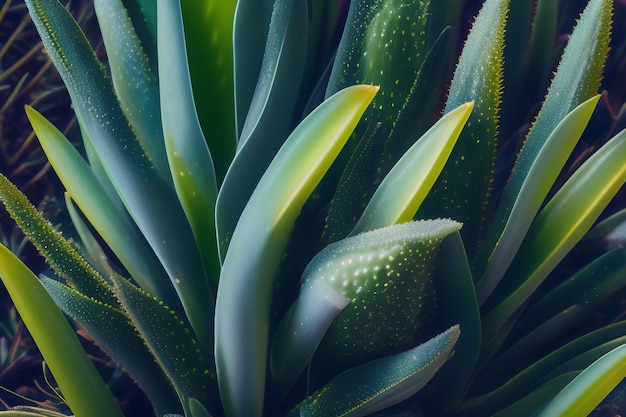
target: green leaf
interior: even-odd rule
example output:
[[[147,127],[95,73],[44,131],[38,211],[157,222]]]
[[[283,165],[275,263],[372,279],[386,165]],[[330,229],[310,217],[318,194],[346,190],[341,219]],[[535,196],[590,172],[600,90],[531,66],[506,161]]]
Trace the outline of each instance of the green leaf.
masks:
[[[270,312],[270,301],[276,274],[295,221],[305,202],[332,163],[352,132],[362,114],[378,90],[372,86],[354,86],[339,93],[326,101],[310,114],[293,132],[278,153],[256,188],[238,223],[223,264],[216,305],[215,321],[216,361],[221,395],[225,410],[229,415],[251,417],[262,415]]]
[[[123,417],[122,413],[109,390],[82,347],[74,331],[59,308],[51,298],[35,275],[14,255],[5,247],[0,244],[0,276],[21,318],[51,371],[64,396],[65,400],[76,417]]]
[[[321,355],[317,362],[330,367],[336,373],[341,370],[381,356],[402,351],[414,345],[423,336],[421,326],[428,321],[432,313],[430,309],[436,296],[432,291],[431,276],[434,258],[440,245],[446,236],[458,230],[461,225],[451,220],[434,220],[405,223],[378,229],[333,243],[317,254],[303,272],[299,298],[279,326],[272,352],[272,370],[279,381],[293,382],[309,361],[322,338],[325,338],[316,355]]]
[[[168,160],[177,193],[191,226],[198,247],[203,258],[203,263],[214,293],[217,287],[220,266],[217,251],[214,211],[217,192],[217,185],[212,158],[206,142],[196,113],[188,70],[182,18],[179,4],[174,1],[159,2],[158,11],[158,41],[161,108],[161,115]]]
[[[523,334],[539,324],[558,314],[567,310],[572,306],[577,306],[584,310],[587,314],[591,314],[605,303],[607,299],[626,285],[622,279],[626,271],[626,249],[619,247],[606,253],[582,269],[548,293],[527,309],[518,322],[516,332]]]
[[[62,236],[27,199],[6,177],[0,174],[0,198],[11,216],[26,235],[38,249],[57,274],[83,293],[95,298],[95,299],[116,306],[116,299],[103,277],[88,264],[69,241]]]
[[[223,260],[235,227],[259,180],[293,128],[293,114],[304,70],[306,55],[308,17],[306,0],[280,0],[275,2],[257,87],[251,100],[237,146],[237,153],[228,170],[218,197],[216,212],[217,226],[219,240],[220,256]]]
[[[39,113],[31,107],[26,107],[27,115],[39,140],[40,144],[52,166],[70,196],[76,203],[90,223],[116,255],[122,264],[142,287],[159,297],[174,305],[178,303],[168,276],[156,256],[135,224],[128,216],[126,212],[119,211],[80,154],[61,132]]]
[[[132,323],[123,311],[88,297],[56,281],[44,276],[41,280],[43,285],[58,306],[68,315],[81,325],[97,342],[137,383],[148,396],[157,415],[162,415],[166,413],[181,409],[180,403],[172,387]]]
[[[235,101],[235,108],[237,131],[237,138],[240,136],[257,86],[267,44],[268,33],[275,1],[270,0],[238,0],[233,25],[234,71]]]
[[[591,0],[588,4],[571,36],[540,112],[535,121],[518,156],[512,173],[505,187],[496,213],[490,225],[489,235],[484,245],[489,252],[496,244],[499,235],[504,228],[513,207],[538,156],[547,140],[560,122],[575,108],[596,94],[607,54],[612,12],[612,0]],[[482,293],[481,301],[485,300]],[[484,268],[484,264],[478,266]]]
[[[626,181],[626,166],[622,163],[626,157],[626,131],[623,131],[608,142],[593,155],[577,170],[540,213],[531,226],[507,274],[494,294],[499,303],[491,308],[484,317],[483,324],[487,335],[492,335],[528,298],[545,278],[591,227],[608,204]]]
[[[395,165],[377,189],[351,234],[355,235],[362,232],[409,221],[413,218],[419,207],[426,197],[444,166],[473,108],[473,103],[467,103],[443,117],[411,147]]]
[[[493,171],[501,94],[504,39],[504,32],[509,6],[509,0],[486,0],[468,37],[453,78],[445,110],[445,114],[469,101],[475,102],[473,111],[442,173],[418,213],[420,218],[450,217],[462,222],[464,226],[461,234],[467,248],[474,248],[479,240],[485,215],[489,185],[493,176]],[[474,253],[469,253],[470,259]]]
[[[159,80],[145,52],[133,25],[137,21],[132,21],[122,1],[118,0],[94,0],[94,6],[105,46],[115,92],[125,116],[131,124],[143,149],[158,171],[161,177],[170,182],[171,178],[163,140],[163,132],[161,126],[159,92]]]
[[[575,417],[579,416],[583,417],[588,415],[611,391],[618,384],[626,377],[626,344],[616,348],[599,359],[586,369],[561,391],[537,417],[557,417],[562,416]]]
[[[310,372],[315,381],[334,375],[345,369],[382,356],[404,351],[425,338],[424,329],[436,314],[436,298],[433,280],[434,261],[440,246],[446,237],[460,229],[462,224],[448,219],[439,219],[405,223],[378,229],[339,241],[327,247],[312,260],[304,274],[303,291],[322,281],[350,300],[350,304],[340,313],[330,326],[316,353]]]
[[[461,236],[458,230],[443,241],[436,256],[433,280],[435,293],[437,298],[436,323],[440,326],[451,326],[458,324],[462,331],[456,344],[454,353],[433,379],[424,392],[430,404],[445,410],[451,410],[460,402],[466,393],[481,352],[481,327],[480,314],[475,292],[473,278]]]
[[[289,416],[316,417],[352,417],[365,416],[395,404],[409,397],[422,388],[433,376],[450,356],[460,333],[459,326],[454,326],[443,333],[406,352],[382,358],[351,369],[337,376],[326,386],[301,403]]]
[[[180,0],[182,11],[190,74],[194,92],[194,99],[199,119],[213,157],[217,182],[221,183],[228,167],[235,153],[236,141],[236,132],[234,92],[233,47],[233,22],[237,0]]]
[[[536,155],[536,159],[529,168],[525,180],[518,192],[512,207],[508,207],[506,202],[498,208],[494,222],[499,226],[501,217],[508,215],[504,229],[500,230],[497,226],[490,228],[481,248],[478,253],[476,262],[478,271],[482,271],[486,267],[486,271],[477,285],[477,291],[480,305],[484,302],[500,281],[513,259],[532,222],[585,129],[601,96],[597,95],[577,107],[562,120],[546,140],[540,152]],[[488,262],[486,258],[489,251],[491,251]]]
[[[148,348],[175,389],[187,415],[189,398],[195,398],[207,407],[214,409],[218,408],[216,379],[210,365],[204,358],[202,349],[182,320],[167,306],[119,275],[112,276],[115,291],[118,296],[123,309],[131,320],[143,338]]]
[[[110,81],[82,32],[66,9],[56,0],[27,0],[27,5],[47,51],[65,83],[81,125],[115,187],[129,212],[161,261],[174,286],[192,326],[204,348],[209,349],[213,345],[210,325],[213,314],[212,303],[206,299],[210,293],[198,247],[188,244],[195,241],[184,212],[174,191],[155,169],[145,153],[121,110]]]

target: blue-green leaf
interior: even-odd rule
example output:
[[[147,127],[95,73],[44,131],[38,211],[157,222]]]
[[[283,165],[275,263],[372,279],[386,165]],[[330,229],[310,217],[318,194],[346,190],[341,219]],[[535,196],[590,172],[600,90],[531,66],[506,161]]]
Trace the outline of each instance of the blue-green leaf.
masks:
[[[202,256],[206,273],[212,285],[212,290],[216,291],[219,273],[219,262],[217,250],[214,213],[217,193],[217,185],[212,158],[203,134],[196,112],[189,74],[180,6],[177,1],[161,1],[158,6],[158,41],[160,90],[163,131],[169,164],[177,193],[192,228],[195,240]]]
[[[161,119],[159,95],[159,81],[138,37],[128,12],[121,0],[95,0],[94,5],[100,28],[107,53],[107,57],[117,98],[126,117],[131,124],[148,157],[165,180],[170,181],[171,177],[166,156],[161,125]]]
[[[112,278],[115,291],[125,312],[139,332],[153,356],[173,386],[186,413],[188,412],[189,398],[195,398],[207,407],[214,410],[219,409],[215,375],[211,368],[211,364],[205,359],[200,344],[196,341],[184,322],[169,307],[139,288],[135,286],[126,279],[115,274]]]
[[[489,227],[489,233],[483,245],[482,251],[493,250],[509,218],[513,218],[511,211],[532,168],[546,142],[559,123],[575,108],[596,94],[607,54],[611,24],[612,8],[612,0],[591,0],[588,4],[571,36],[541,110],[536,119],[517,158],[513,171],[505,187],[496,213]],[[483,254],[482,265],[478,265],[479,270],[485,268],[487,254]],[[487,290],[481,291],[481,302],[491,292]],[[561,151],[552,151],[557,154]]]
[[[265,51],[256,89],[252,98],[238,142],[236,156],[228,170],[218,197],[216,216],[221,260],[223,260],[233,232],[243,210],[264,172],[293,128],[294,105],[297,99],[306,57],[308,15],[306,0],[277,0],[274,5]]]
[[[493,295],[499,302],[484,315],[483,323],[487,335],[492,335],[527,299],[552,270],[585,234],[626,181],[626,165],[622,164],[626,156],[626,131],[623,131],[608,142],[593,155],[577,170],[540,213],[531,226],[507,274]]]
[[[479,297],[479,303],[483,303],[497,285],[512,261],[518,249],[532,222],[586,127],[592,115],[600,96],[596,95],[579,106],[567,115],[556,127],[546,140],[541,150],[532,164],[511,208],[505,210],[506,203],[500,207],[494,221],[498,224],[500,216],[509,215],[503,230],[496,228],[489,230],[479,254],[477,269],[481,272],[483,267],[487,265],[484,275],[477,285],[477,293]],[[488,260],[483,258],[492,250]],[[497,236],[497,241],[494,246],[494,240]],[[498,238],[497,232],[501,233]]]
[[[443,333],[408,351],[395,355],[382,358],[351,369],[337,376],[324,387],[300,404],[289,416],[314,417],[354,417],[365,416],[395,404],[409,397],[422,388],[430,380],[449,357],[460,333],[459,326],[454,326]]]
[[[471,257],[481,234],[485,215],[488,192],[493,175],[501,94],[504,38],[504,32],[510,0],[486,0],[468,37],[453,78],[444,113],[448,113],[466,102],[475,101],[474,109],[442,173],[418,213],[420,218],[450,217],[462,222],[464,226],[461,234]]]
[[[210,325],[213,314],[212,302],[206,300],[210,293],[198,247],[188,244],[195,239],[184,212],[174,191],[158,173],[142,148],[120,107],[109,79],[82,32],[66,9],[56,0],[27,0],[27,5],[45,46],[67,87],[80,123],[87,136],[126,207],[167,271],[193,328],[205,350],[213,346]]]
[[[31,107],[26,107],[26,113],[49,161],[69,194],[95,229],[116,255],[122,264],[139,284],[148,291],[174,305],[178,302],[173,293],[173,288],[165,271],[139,230],[125,212],[120,212],[80,154],[58,129]]]
[[[81,325],[114,360],[133,378],[149,397],[157,415],[182,409],[175,392],[134,326],[124,312],[115,307],[103,303],[86,296],[56,281],[44,276],[40,280],[57,305],[68,315]]]
[[[293,132],[278,153],[256,188],[238,223],[224,261],[217,295],[215,323],[216,360],[219,384],[225,410],[229,415],[243,417],[261,417],[263,406],[271,296],[277,271],[296,219],[305,202],[324,175],[351,134],[360,117],[379,89],[372,86],[355,86],[342,91],[326,101],[310,114]]]

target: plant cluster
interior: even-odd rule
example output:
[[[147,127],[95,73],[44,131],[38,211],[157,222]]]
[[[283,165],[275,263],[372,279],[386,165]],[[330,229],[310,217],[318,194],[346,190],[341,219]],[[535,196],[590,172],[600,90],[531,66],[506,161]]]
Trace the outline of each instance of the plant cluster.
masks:
[[[25,0],[32,18],[70,96],[83,139],[78,149],[42,114],[29,105],[25,111],[50,163],[65,188],[65,202],[79,241],[66,240],[7,178],[0,175],[0,196],[7,210],[47,260],[54,272],[37,277],[8,249],[0,245],[0,276],[54,377],[64,400],[76,417],[122,417],[123,411],[79,342],[68,315],[147,393],[155,416],[209,417],[316,416],[586,416],[608,397],[626,375],[626,324],[616,312],[626,291],[624,235],[626,208],[618,194],[626,181],[626,131],[619,131],[624,115],[601,119],[612,106],[598,93],[609,50],[614,1],[588,0],[553,71],[553,56],[563,27],[571,27],[581,2],[485,0],[457,59],[457,39],[462,31],[463,3],[456,0],[274,0],[157,0],[93,0],[109,64],[105,68],[71,14],[58,0]],[[23,405],[0,416],[58,416],[62,413]]]

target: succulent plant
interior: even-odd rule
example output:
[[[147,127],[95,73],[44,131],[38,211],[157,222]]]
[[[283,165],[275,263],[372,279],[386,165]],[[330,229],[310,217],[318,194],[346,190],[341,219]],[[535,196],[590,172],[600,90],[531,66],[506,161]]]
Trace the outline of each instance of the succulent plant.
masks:
[[[66,315],[87,331],[150,397],[154,415],[195,417],[330,416],[582,416],[590,414],[626,377],[625,323],[617,312],[626,287],[623,227],[626,211],[618,193],[626,181],[626,131],[599,125],[598,92],[609,49],[614,1],[588,0],[572,32],[552,78],[552,57],[562,25],[572,26],[579,2],[485,0],[457,59],[457,38],[464,37],[461,1],[354,0],[350,2],[289,0],[192,1],[93,0],[107,54],[105,67],[66,8],[56,0],[26,0],[31,16],[71,98],[83,137],[77,149],[52,123],[31,106],[25,111],[53,168],[66,190],[66,203],[80,242],[64,238],[5,176],[0,177],[0,196],[7,210],[45,257],[54,272],[37,277],[11,251],[0,245],[0,276],[54,377],[65,402],[76,417],[123,416],[118,403],[80,344]],[[56,412],[26,407],[3,413],[8,416],[57,416]],[[594,144],[585,155],[577,149],[578,142]]]

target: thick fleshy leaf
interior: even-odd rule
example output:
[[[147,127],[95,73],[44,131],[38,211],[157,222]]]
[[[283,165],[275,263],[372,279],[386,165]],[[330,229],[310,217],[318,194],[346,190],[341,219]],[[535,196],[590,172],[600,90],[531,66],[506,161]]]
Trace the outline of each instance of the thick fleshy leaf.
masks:
[[[540,213],[529,230],[511,267],[494,294],[499,303],[492,307],[484,317],[483,323],[487,335],[492,335],[527,299],[552,270],[585,234],[626,181],[626,166],[622,163],[626,157],[626,131],[622,131],[595,153],[577,170]]]
[[[215,226],[215,219],[211,214],[215,212],[215,202],[217,194],[217,185],[212,158],[201,128],[195,108],[192,88],[187,65],[187,58],[180,6],[177,1],[160,1],[158,7],[158,20],[159,88],[161,100],[161,118],[163,122],[163,131],[169,164],[177,193],[193,231],[196,242],[202,256],[206,273],[212,285],[211,290],[216,291],[219,272]]]
[[[74,331],[63,314],[34,274],[14,255],[5,247],[0,244],[0,276],[21,318],[51,371],[64,396],[65,400],[76,417],[124,417],[111,393],[81,345]]]
[[[478,256],[476,269],[480,272],[487,265],[484,275],[477,285],[477,293],[479,297],[479,303],[483,303],[497,285],[512,261],[518,249],[532,222],[569,157],[586,127],[600,97],[598,95],[586,101],[571,112],[559,123],[547,139],[528,172],[523,184],[519,190],[512,207],[507,212],[502,205],[496,216],[509,215],[503,230],[496,228],[489,230]],[[494,246],[494,240],[498,232],[502,233]],[[487,261],[485,258],[490,250],[492,250]],[[494,221],[498,224],[499,216]]]
[[[99,159],[129,212],[161,261],[181,301],[187,316],[203,347],[208,350],[213,344],[210,324],[213,313],[212,303],[207,301],[207,296],[210,292],[197,246],[188,244],[194,241],[193,233],[175,192],[160,175],[146,155],[122,111],[115,95],[111,82],[79,27],[66,9],[56,0],[27,0],[27,5],[47,51],[65,83],[73,103],[80,124]]]
[[[175,389],[187,415],[189,398],[195,398],[206,406],[212,409],[218,409],[216,380],[210,364],[206,361],[199,343],[195,340],[184,322],[167,306],[119,275],[112,276],[115,291],[118,296],[123,309],[133,323],[144,340],[148,348]]]
[[[462,224],[448,219],[439,219],[405,223],[378,229],[339,241],[327,247],[312,260],[304,274],[303,292],[320,283],[326,283],[351,301],[332,323],[325,335],[316,353],[310,372],[314,388],[319,388],[318,384],[341,371],[379,357],[404,351],[424,339],[424,329],[431,321],[436,313],[436,298],[433,280],[434,261],[439,247],[446,237],[460,229]]]
[[[550,318],[575,306],[582,308],[586,314],[592,314],[595,309],[602,306],[610,296],[626,285],[622,277],[626,274],[626,249],[619,247],[606,253],[582,269],[544,296],[540,300],[529,307],[521,317],[515,331],[523,334],[539,324],[545,322]]]
[[[268,37],[268,30],[271,20],[275,2],[271,0],[239,0],[236,7],[233,26],[234,70],[235,102],[235,109],[237,130],[237,139],[240,136],[257,86],[262,65]]]
[[[89,265],[71,244],[43,216],[11,182],[7,178],[0,174],[0,197],[6,209],[18,225],[42,254],[57,274],[84,294],[111,305],[116,305],[116,299],[103,277]]]
[[[395,404],[411,396],[421,389],[435,374],[450,356],[460,333],[459,326],[454,326],[443,333],[408,351],[379,359],[349,370],[337,376],[324,387],[300,404],[289,416],[314,417],[353,417],[366,416]]]
[[[626,377],[626,344],[616,348],[599,359],[586,369],[561,391],[537,417],[568,417],[587,416],[611,391],[618,384]]]
[[[342,91],[326,101],[310,114],[293,132],[278,153],[256,188],[238,223],[224,261],[218,291],[215,322],[216,362],[221,395],[226,413],[233,416],[258,417],[262,415],[268,344],[268,331],[270,316],[270,301],[277,271],[296,219],[305,202],[324,175],[351,134],[360,117],[378,90],[375,86],[355,86]]]
[[[342,49],[336,60],[333,76],[337,78],[330,81],[329,89],[362,79],[366,82],[384,82],[387,92],[385,98],[374,103],[366,113],[369,123],[364,119],[355,133],[355,141],[344,152],[347,163],[337,164],[336,173],[340,178],[329,206],[322,244],[331,243],[348,236],[361,216],[377,186],[403,154],[436,120],[435,114],[440,112],[440,91],[434,86],[442,85],[449,72],[445,70],[447,58],[454,43],[452,32],[449,28],[444,29],[435,40],[429,51],[421,43],[401,42],[386,49],[380,33],[393,29],[400,33],[407,28],[396,21],[403,18],[411,29],[417,32],[433,25],[429,17],[422,14],[426,5],[423,1],[410,4],[399,2],[390,4],[375,14],[376,8],[368,9],[369,1],[353,2],[347,29],[342,41]],[[378,22],[367,33],[368,39],[350,39],[349,35],[358,37],[364,29],[359,26],[364,25],[375,15]],[[365,50],[358,69],[353,68],[352,62],[360,49]],[[381,62],[387,62],[382,75],[374,73],[371,67]],[[393,15],[394,10],[400,16],[397,20]],[[396,84],[395,79],[406,80]],[[408,91],[401,90],[409,84]],[[421,37],[427,36],[422,30]]]
[[[588,4],[571,36],[541,110],[535,121],[519,154],[510,178],[505,187],[498,208],[490,225],[489,234],[486,238],[482,250],[491,251],[496,245],[498,239],[511,215],[511,211],[539,154],[553,131],[562,120],[576,107],[596,94],[607,54],[612,14],[612,0],[591,0]],[[484,264],[478,268],[485,268]]]
[[[95,0],[94,5],[100,29],[107,53],[107,57],[117,98],[126,117],[131,124],[145,152],[163,178],[169,181],[171,178],[163,141],[159,95],[159,81],[138,37],[129,14],[121,0]]]
[[[180,0],[182,11],[190,72],[194,93],[194,97],[199,119],[213,157],[217,182],[221,183],[235,152],[236,142],[236,132],[234,91],[233,52],[233,21],[237,0]]]
[[[116,255],[122,264],[143,288],[169,303],[176,305],[177,301],[170,281],[158,259],[136,226],[125,212],[120,212],[80,154],[58,129],[31,107],[26,107],[26,113],[48,159],[68,193],[91,224]]]
[[[272,353],[272,369],[279,381],[293,382],[309,361],[322,339],[327,333],[318,362],[330,366],[335,373],[374,358],[402,351],[416,344],[423,335],[420,327],[430,319],[434,299],[432,277],[433,260],[442,241],[460,228],[460,224],[449,219],[405,223],[378,229],[339,241],[326,247],[308,264],[303,274],[300,296],[279,327]],[[362,314],[365,309],[369,314]]]
[[[251,101],[237,146],[237,154],[229,168],[218,196],[216,217],[221,260],[223,260],[233,232],[243,210],[264,172],[293,128],[293,113],[306,60],[307,31],[308,19],[306,0],[279,0],[275,2],[257,86]]]
[[[378,228],[406,222],[412,219],[441,172],[473,108],[473,103],[467,103],[443,117],[411,147],[395,165],[376,190],[360,219],[351,233],[353,235]]]
[[[113,274],[113,269],[108,257],[100,243],[83,217],[67,192],[64,192],[65,205],[73,227],[76,231],[80,240],[80,245],[83,255],[88,263],[105,279]]]
[[[470,258],[482,232],[489,186],[493,175],[501,93],[504,38],[504,32],[509,6],[509,0],[486,0],[468,37],[453,78],[446,106],[445,113],[452,111],[464,103],[471,101],[475,102],[473,111],[442,173],[418,213],[420,218],[447,217],[453,218],[465,224],[461,233],[466,246],[470,251]]]
[[[157,415],[182,409],[177,395],[156,362],[132,323],[123,311],[88,297],[56,281],[46,277],[41,277],[42,283],[57,305],[68,315],[81,325],[97,342],[137,383],[149,397]]]
[[[455,232],[443,241],[436,258],[433,280],[437,300],[436,317],[436,324],[443,326],[452,326],[458,323],[461,333],[455,347],[454,354],[436,375],[424,393],[431,405],[446,410],[453,409],[462,399],[465,394],[479,358],[481,347],[481,328],[480,315],[475,292],[473,279],[463,242],[459,232]]]

